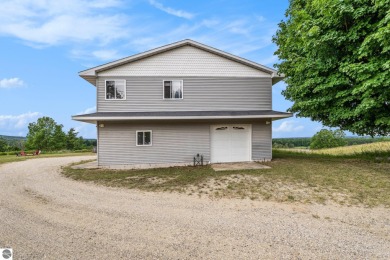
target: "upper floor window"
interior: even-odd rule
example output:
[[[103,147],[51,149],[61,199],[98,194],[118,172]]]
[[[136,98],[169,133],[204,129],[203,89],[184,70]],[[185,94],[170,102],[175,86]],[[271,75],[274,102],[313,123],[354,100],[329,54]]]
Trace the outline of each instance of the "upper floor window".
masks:
[[[126,99],[126,81],[124,80],[106,80],[105,83],[106,95],[106,99]]]
[[[164,99],[183,99],[183,80],[165,80],[163,81],[164,93]]]

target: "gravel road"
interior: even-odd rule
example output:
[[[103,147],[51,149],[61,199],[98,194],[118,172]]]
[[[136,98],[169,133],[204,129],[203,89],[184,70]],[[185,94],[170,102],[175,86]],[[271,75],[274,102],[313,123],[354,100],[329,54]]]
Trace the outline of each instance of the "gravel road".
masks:
[[[359,259],[390,259],[390,209],[380,208],[371,209],[354,207],[271,203],[258,201],[222,199],[218,200],[178,194],[144,192],[115,188],[109,188],[67,179],[60,174],[60,166],[92,157],[65,157],[36,159],[0,165],[0,248],[13,247],[14,259],[203,259]]]

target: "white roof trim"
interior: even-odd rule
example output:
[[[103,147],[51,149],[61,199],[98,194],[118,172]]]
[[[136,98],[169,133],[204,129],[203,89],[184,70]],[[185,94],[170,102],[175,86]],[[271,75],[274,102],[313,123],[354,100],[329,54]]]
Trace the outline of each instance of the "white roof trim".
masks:
[[[275,83],[285,77],[283,75],[279,75],[277,71],[262,65],[240,57],[234,55],[217,49],[200,43],[189,39],[184,40],[170,44],[160,47],[144,52],[121,59],[108,63],[85,70],[78,73],[83,78],[95,85],[92,80],[92,79],[96,77],[98,72],[106,70],[119,66],[155,55],[177,48],[188,45],[198,48],[231,60],[242,64],[262,71],[268,73],[275,79]]]

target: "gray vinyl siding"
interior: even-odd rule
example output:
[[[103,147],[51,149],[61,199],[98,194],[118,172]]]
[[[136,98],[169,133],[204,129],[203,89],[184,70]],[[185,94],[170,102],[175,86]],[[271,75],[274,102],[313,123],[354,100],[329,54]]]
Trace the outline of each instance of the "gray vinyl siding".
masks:
[[[205,161],[209,161],[209,124],[189,123],[176,124],[174,123],[164,124],[152,123],[154,124],[143,123],[141,124],[100,122],[104,123],[104,127],[99,129],[99,166],[135,164],[166,163],[191,163],[196,153],[203,154]],[[152,130],[152,146],[136,146],[136,130]]]
[[[123,76],[141,76],[141,77],[174,75],[179,76],[226,77],[271,77],[270,72],[267,72],[227,58],[220,55],[191,46],[182,46],[159,54],[147,57],[105,70],[98,72],[98,76],[110,77]]]
[[[118,77],[111,78],[99,77],[97,91],[97,112],[124,112],[147,111],[210,111],[215,110],[219,111],[228,110],[272,110],[272,101],[271,78],[245,78],[223,77],[211,77],[207,78],[199,77],[185,77],[181,78],[175,77]],[[110,79],[126,79],[126,100],[105,100],[105,80]],[[163,80],[170,80],[176,79],[183,80],[183,99],[175,100],[171,100],[163,99]]]
[[[256,161],[271,160],[272,158],[272,125],[270,124],[268,125],[264,122],[259,122],[261,123],[256,123],[252,124],[252,160]]]
[[[210,161],[210,125],[219,124],[224,122],[164,123],[130,123],[98,122],[105,127],[98,127],[98,134],[99,144],[98,162],[100,166],[142,164],[165,163],[192,163],[193,158],[197,153],[203,154],[205,163]],[[246,121],[237,121],[237,123],[247,124],[252,123],[252,160],[257,161],[268,160],[272,159],[271,132],[271,125],[266,125],[264,121],[258,121],[254,122]],[[152,130],[152,146],[136,146],[136,130]]]

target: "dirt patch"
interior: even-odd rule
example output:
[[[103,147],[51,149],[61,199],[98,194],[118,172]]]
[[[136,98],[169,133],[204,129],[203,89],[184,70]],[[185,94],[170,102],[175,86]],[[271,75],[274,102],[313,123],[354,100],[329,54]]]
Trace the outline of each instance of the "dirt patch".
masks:
[[[216,171],[227,171],[244,170],[263,169],[270,169],[271,167],[255,162],[238,162],[236,163],[226,163],[212,164],[211,167]]]
[[[34,191],[29,188],[25,187],[24,190],[25,194],[29,197],[32,198],[37,201],[41,203],[48,204],[50,201],[50,199],[42,194],[37,193],[39,192]]]
[[[149,183],[155,185],[163,184],[171,180],[176,179],[174,178],[167,178],[151,177],[147,178],[139,176],[128,176],[130,177],[125,177],[126,181],[127,180],[135,181],[144,180]]]

